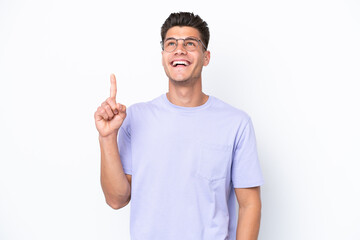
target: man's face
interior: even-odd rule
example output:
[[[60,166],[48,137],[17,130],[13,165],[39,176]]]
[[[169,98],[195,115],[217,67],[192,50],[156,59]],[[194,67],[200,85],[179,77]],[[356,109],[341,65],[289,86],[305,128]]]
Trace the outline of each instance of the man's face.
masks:
[[[210,51],[205,51],[201,44],[196,50],[190,52],[185,49],[183,45],[183,40],[178,40],[178,45],[174,51],[169,53],[165,51],[162,51],[162,63],[167,76],[171,80],[175,82],[194,82],[201,79],[202,67],[208,65],[210,58]],[[200,33],[196,28],[184,26],[182,27],[176,26],[169,29],[166,34],[164,41],[169,38],[173,38],[177,39],[179,38],[184,39],[190,37],[200,39]],[[184,65],[180,64],[176,65],[176,61],[181,61],[187,63]]]

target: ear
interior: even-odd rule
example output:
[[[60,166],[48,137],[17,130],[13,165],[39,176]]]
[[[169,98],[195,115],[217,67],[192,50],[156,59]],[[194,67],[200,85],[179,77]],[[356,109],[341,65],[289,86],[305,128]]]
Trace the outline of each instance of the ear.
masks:
[[[210,51],[205,51],[204,54],[204,61],[203,66],[207,66],[209,64],[210,60]]]

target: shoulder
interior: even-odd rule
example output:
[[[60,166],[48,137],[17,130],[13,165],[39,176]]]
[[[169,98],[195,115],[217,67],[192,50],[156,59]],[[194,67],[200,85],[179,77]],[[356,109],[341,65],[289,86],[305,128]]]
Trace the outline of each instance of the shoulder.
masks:
[[[131,128],[138,123],[144,121],[151,112],[154,112],[154,108],[158,107],[159,103],[159,97],[158,97],[151,100],[142,102],[137,102],[129,105],[126,110],[126,117],[121,127],[121,128],[126,129],[129,133]]]
[[[248,122],[250,119],[250,117],[248,113],[243,110],[232,105],[216,97],[212,96],[213,100],[212,107],[214,111],[220,113],[222,117],[224,117],[235,120],[235,121]]]
[[[127,109],[127,113],[133,114],[137,114],[139,113],[144,114],[148,111],[151,111],[155,109],[160,107],[161,96],[157,97],[147,101],[139,102],[131,104]]]

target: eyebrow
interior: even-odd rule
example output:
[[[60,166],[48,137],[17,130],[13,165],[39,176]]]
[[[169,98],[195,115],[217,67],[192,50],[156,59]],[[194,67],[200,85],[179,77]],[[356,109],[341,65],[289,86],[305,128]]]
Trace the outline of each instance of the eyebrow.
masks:
[[[190,39],[188,38],[192,39],[196,39],[197,41],[198,38],[194,36],[187,36],[189,37],[181,38],[177,38],[180,39]],[[169,38],[165,38],[164,42],[165,41],[173,39],[177,39],[174,37],[167,37]]]

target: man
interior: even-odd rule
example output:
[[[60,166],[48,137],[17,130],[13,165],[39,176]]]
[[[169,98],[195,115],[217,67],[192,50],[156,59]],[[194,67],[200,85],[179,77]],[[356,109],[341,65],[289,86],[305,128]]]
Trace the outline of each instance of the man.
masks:
[[[207,49],[209,38],[209,30],[206,23],[198,16],[191,13],[180,12],[171,14],[164,23],[161,29],[162,45],[162,63],[166,74],[169,79],[169,92],[147,102],[133,104],[126,110],[125,106],[116,102],[116,83],[115,76],[111,75],[111,95],[98,109],[95,114],[95,120],[98,131],[101,151],[101,182],[106,201],[112,208],[117,209],[124,207],[131,201],[130,233],[133,240],[257,240],[260,222],[261,203],[259,187],[263,182],[256,149],[255,135],[250,117],[243,111],[235,108],[215,97],[202,93],[202,67],[209,65],[210,53]],[[236,199],[240,210],[236,212]]]

